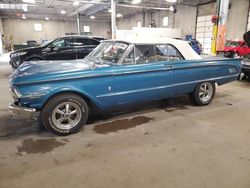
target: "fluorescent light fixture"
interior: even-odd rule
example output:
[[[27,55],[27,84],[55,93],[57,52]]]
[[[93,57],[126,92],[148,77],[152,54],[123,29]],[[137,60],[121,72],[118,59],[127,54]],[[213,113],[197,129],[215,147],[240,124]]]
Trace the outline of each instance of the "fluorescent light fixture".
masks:
[[[49,20],[49,17],[45,17],[45,20]]]
[[[174,11],[175,10],[174,6],[170,6],[169,9],[170,11]]]
[[[178,1],[176,0],[166,0],[167,2],[172,3],[176,3]]]
[[[137,4],[141,3],[141,0],[132,0],[131,4],[132,3],[133,4]]]
[[[95,16],[91,15],[90,18],[91,19],[95,19]]]
[[[122,14],[119,13],[115,16],[118,18],[122,17]]]
[[[23,13],[22,18],[22,19],[26,19],[26,17]]]
[[[61,11],[60,13],[62,14],[66,14],[66,11],[62,10]]]
[[[113,11],[110,9],[107,11],[110,13]]]
[[[33,4],[37,2],[34,0],[22,0],[23,3],[29,3]]]
[[[73,4],[74,6],[78,6],[80,4],[79,1],[74,1]]]

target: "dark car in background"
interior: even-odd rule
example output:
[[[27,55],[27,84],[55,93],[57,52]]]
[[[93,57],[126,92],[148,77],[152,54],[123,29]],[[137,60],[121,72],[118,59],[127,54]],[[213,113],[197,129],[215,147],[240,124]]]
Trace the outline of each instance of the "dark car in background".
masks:
[[[15,51],[14,52],[10,54],[10,64],[13,68],[17,68],[19,66],[25,61],[51,60],[66,60],[81,59],[83,58],[91,52],[100,42],[97,40],[93,38],[79,35],[73,35],[71,36],[67,36],[61,37],[46,43],[40,46],[27,48]]]

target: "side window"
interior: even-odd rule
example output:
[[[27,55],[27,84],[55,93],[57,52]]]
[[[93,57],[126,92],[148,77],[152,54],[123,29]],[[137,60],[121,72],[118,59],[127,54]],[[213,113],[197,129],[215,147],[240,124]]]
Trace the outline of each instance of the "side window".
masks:
[[[52,43],[51,46],[51,47],[62,48],[71,47],[72,45],[71,39],[65,38],[63,39],[59,39]]]
[[[179,52],[174,46],[170,45],[168,45],[168,52],[169,60],[182,60],[183,58],[181,54]]]
[[[132,64],[136,63],[135,62],[134,53],[134,48],[133,48],[130,53],[126,56],[123,62],[123,64],[127,65]]]
[[[154,50],[154,46],[152,45],[136,45],[135,50],[135,56],[136,64],[140,64],[153,62],[157,59],[156,58]]]
[[[168,45],[164,45],[166,44],[162,45],[156,45],[156,55],[157,61],[164,61],[168,60]]]
[[[85,41],[85,45],[93,45],[93,40],[91,39],[84,39]]]
[[[73,42],[73,46],[78,47],[84,46],[85,44],[85,40],[82,38],[75,38]]]
[[[93,45],[99,45],[100,43],[100,42],[96,40],[92,40]]]

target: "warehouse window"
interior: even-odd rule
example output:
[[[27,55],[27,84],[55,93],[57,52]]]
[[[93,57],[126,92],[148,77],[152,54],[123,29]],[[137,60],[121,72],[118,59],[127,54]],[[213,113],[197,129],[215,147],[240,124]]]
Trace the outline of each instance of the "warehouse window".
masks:
[[[169,24],[169,18],[168,17],[164,17],[163,20],[163,26],[168,26]]]

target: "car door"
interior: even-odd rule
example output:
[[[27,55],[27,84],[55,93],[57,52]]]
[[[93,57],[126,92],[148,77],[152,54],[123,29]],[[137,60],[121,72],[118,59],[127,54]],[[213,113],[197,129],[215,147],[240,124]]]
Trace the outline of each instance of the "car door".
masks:
[[[75,46],[76,51],[77,55],[77,59],[81,59],[88,55],[100,42],[96,40],[90,38],[86,38],[80,37],[79,38],[75,38],[74,46]]]
[[[117,105],[122,105],[130,103],[141,102],[164,98],[172,95],[171,86],[173,83],[173,79],[172,64],[167,60],[166,53],[166,46],[162,45],[161,48],[162,53],[156,50],[154,45],[136,45],[131,51],[124,59],[123,63],[117,66],[114,70],[114,76],[115,88],[117,100]]]
[[[76,59],[76,52],[73,47],[72,44],[72,38],[68,37],[64,37],[56,40],[47,47],[46,48],[42,50],[42,54],[45,59],[50,60],[71,60]]]

